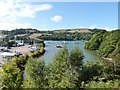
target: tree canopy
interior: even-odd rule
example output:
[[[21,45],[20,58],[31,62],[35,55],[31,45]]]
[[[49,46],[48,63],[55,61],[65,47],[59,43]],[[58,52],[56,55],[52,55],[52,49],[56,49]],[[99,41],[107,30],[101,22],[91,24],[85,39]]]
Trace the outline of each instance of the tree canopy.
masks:
[[[87,49],[94,50],[98,50],[99,55],[103,57],[119,57],[120,51],[120,30],[113,30],[115,31],[107,32],[109,31],[104,31],[96,33],[90,40],[90,41],[86,43],[85,48]]]

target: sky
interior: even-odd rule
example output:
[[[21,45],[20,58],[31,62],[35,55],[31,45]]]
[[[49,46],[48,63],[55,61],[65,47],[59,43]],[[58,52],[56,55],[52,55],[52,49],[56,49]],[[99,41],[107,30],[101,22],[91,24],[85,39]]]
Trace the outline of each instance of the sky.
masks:
[[[19,2],[15,0],[0,0],[0,30],[12,30],[18,28],[34,28],[40,30],[53,30],[60,29],[79,28],[92,28],[90,29],[97,28],[102,28],[108,30],[110,30],[118,28],[118,3],[116,2],[38,2],[40,1],[34,2]]]

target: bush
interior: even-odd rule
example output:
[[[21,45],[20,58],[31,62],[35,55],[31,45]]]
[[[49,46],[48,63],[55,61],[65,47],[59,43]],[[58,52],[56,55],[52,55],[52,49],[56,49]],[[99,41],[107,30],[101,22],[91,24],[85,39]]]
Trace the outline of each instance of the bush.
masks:
[[[17,89],[21,87],[22,81],[22,72],[21,74],[19,67],[18,69],[16,64],[8,63],[6,65],[5,63],[2,67],[3,71],[2,72],[2,88],[6,88],[11,89],[16,88]]]

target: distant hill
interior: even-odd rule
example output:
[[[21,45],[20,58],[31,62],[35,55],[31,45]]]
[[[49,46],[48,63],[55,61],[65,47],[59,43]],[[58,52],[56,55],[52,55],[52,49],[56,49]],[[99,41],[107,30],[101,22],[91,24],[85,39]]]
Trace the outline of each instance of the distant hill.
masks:
[[[94,33],[95,35],[95,33],[100,31],[103,29],[92,29],[82,28],[79,28],[75,29],[62,29],[50,31],[40,31],[41,33],[41,35],[37,37],[40,39],[45,40],[88,40],[86,41],[90,40]]]
[[[28,37],[33,38],[38,38],[36,37],[43,35],[39,33],[34,33],[32,34]]]
[[[24,29],[20,28],[22,29],[17,29],[9,31],[7,31],[3,30],[2,33],[2,34],[7,35],[8,38],[13,40],[15,37],[20,38],[35,38],[33,39],[38,38],[44,40],[89,40],[92,36],[93,34],[97,32],[102,31],[102,29],[92,29],[84,28],[68,29],[61,29],[57,30],[45,31],[38,31],[40,30],[30,28]]]
[[[31,34],[39,32],[37,29],[33,29],[30,28],[26,29],[17,29],[9,31],[6,31],[4,30],[3,29],[2,34],[10,34],[15,35],[20,34],[18,35],[23,34]]]
[[[84,29],[80,28],[82,29],[64,29],[58,30],[54,30],[54,32],[61,32],[65,33],[63,32],[75,33],[76,32],[81,33],[85,33],[83,32],[87,33],[91,33],[92,31],[89,30],[91,29]]]
[[[63,32],[75,33],[75,32],[82,33],[94,33],[105,30],[103,29],[96,29],[98,28],[93,29],[83,28],[79,28],[75,29],[65,29],[53,30],[55,32],[60,32],[65,33]]]
[[[105,30],[103,29],[92,29],[84,28],[70,29],[62,29],[47,31],[40,31],[36,29],[29,28],[27,29],[16,29],[9,31],[2,30],[2,34],[7,34],[5,35],[9,34],[16,35],[20,34],[18,35],[23,34],[27,34],[40,33],[48,34],[55,33],[60,33],[58,32],[65,33],[76,33],[74,32],[83,33],[94,33],[98,32],[102,30]]]

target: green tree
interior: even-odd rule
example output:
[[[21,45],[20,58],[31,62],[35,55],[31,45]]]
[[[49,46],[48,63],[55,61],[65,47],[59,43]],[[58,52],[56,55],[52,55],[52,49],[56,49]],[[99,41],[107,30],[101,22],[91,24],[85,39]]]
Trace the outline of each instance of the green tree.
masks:
[[[77,47],[73,48],[73,49],[70,53],[69,59],[71,67],[75,69],[78,69],[82,66],[83,62],[82,60],[84,59],[84,55],[83,54],[79,48],[80,47]]]
[[[103,57],[108,57],[113,58],[118,57],[118,55],[120,52],[120,30],[114,30],[110,32],[104,31],[99,32],[93,35],[93,36],[90,40],[90,41],[85,44],[85,48],[88,49],[94,50],[98,50],[99,55]]]
[[[90,39],[89,43],[86,43],[85,48],[92,50],[98,50],[100,45],[101,45],[102,40],[103,42],[103,37],[106,32],[107,31],[101,31],[97,33],[93,35],[94,36]]]
[[[48,83],[49,83],[49,87],[51,88],[55,88],[62,87],[58,84],[61,83],[62,80],[66,71],[68,70],[68,61],[69,55],[68,51],[66,47],[65,47],[59,51],[56,55],[55,59],[54,59],[53,63],[52,63],[48,66],[49,68],[49,75],[48,73],[49,78]]]
[[[16,88],[16,89],[21,87],[22,82],[23,78],[22,77],[22,72],[21,74],[19,67],[18,69],[16,64],[9,63],[5,63],[7,64],[3,64],[2,67],[3,71],[2,72],[2,87],[5,88],[10,88],[8,89],[12,88],[10,89]]]
[[[81,77],[81,73],[83,62],[84,56],[82,52],[79,48],[80,47],[74,47],[72,51],[70,52],[69,61],[70,65],[69,63],[70,67],[70,69],[72,72],[74,76],[72,77],[76,78],[78,78],[74,80],[74,82],[76,85],[76,87],[80,87],[81,79],[80,81]]]
[[[26,65],[26,70],[25,71],[26,77],[23,83],[23,88],[44,88],[46,82],[45,78],[46,76],[44,72],[44,69],[45,65],[44,61],[38,59],[34,59],[30,58],[28,61],[28,63]]]
[[[77,69],[80,69],[82,65],[82,61],[84,57],[82,53],[81,52],[78,47],[74,48],[71,52],[69,56],[69,53],[66,47],[65,47],[59,51],[56,56],[53,62],[53,63],[48,66],[49,70],[48,76],[49,76],[48,82],[49,86],[49,87],[54,88],[74,88],[79,86],[79,76],[80,70]]]

